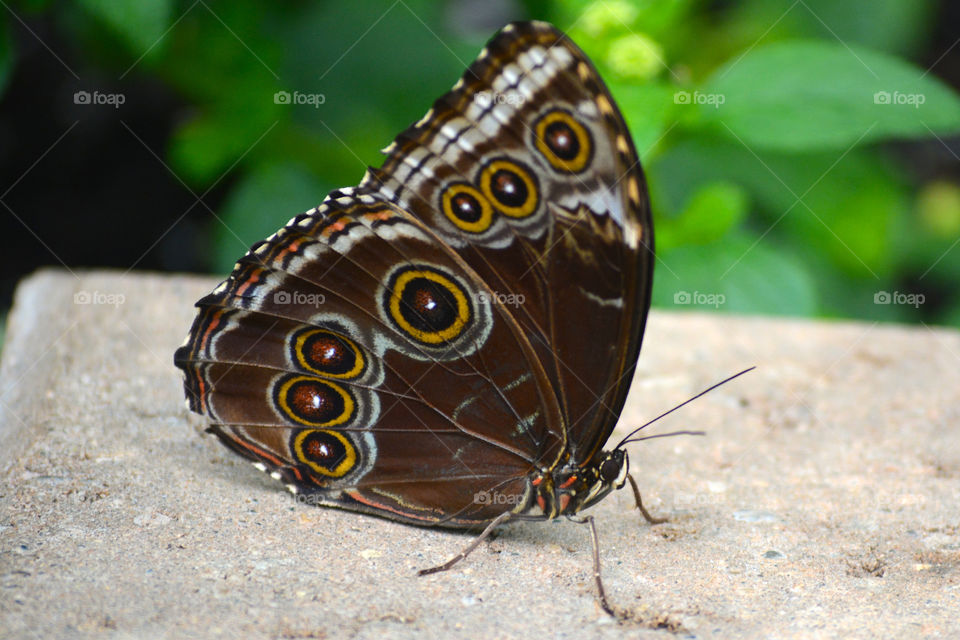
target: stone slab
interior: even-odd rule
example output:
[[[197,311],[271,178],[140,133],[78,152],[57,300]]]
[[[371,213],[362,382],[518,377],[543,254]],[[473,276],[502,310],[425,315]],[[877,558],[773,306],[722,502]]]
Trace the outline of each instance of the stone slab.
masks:
[[[405,637],[611,638],[615,637],[780,638],[958,637],[960,627],[960,332],[945,329],[653,311],[638,372],[618,430],[620,435],[730,374],[754,364],[758,369],[673,414],[650,430],[704,429],[707,436],[666,438],[630,446],[631,464],[651,510],[670,522],[652,527],[641,520],[627,491],[619,491],[591,510],[598,522],[605,586],[622,619],[608,617],[596,604],[588,529],[568,521],[514,524],[450,572],[417,578],[416,571],[455,555],[471,537],[297,503],[280,485],[221,447],[184,408],[180,378],[171,361],[193,318],[192,303],[217,283],[206,277],[47,270],[26,279],[17,293],[0,368],[0,636],[17,638],[104,637],[382,638]]]

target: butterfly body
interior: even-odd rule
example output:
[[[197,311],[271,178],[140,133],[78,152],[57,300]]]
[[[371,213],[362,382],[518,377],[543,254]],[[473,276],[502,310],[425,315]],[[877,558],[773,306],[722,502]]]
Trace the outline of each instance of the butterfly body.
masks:
[[[576,515],[624,484],[628,467],[624,449],[603,450],[621,412],[639,352],[649,303],[653,263],[652,225],[644,180],[630,135],[610,94],[586,56],[555,27],[536,22],[511,24],[495,36],[453,89],[387,148],[382,167],[369,170],[358,186],[334,191],[316,208],[298,216],[242,257],[227,280],[198,302],[199,313],[174,362],[183,372],[189,409],[210,417],[211,430],[224,444],[274,476],[305,500],[420,525],[473,529],[513,518],[545,519]]]
[[[574,516],[603,499],[613,490],[623,486],[627,469],[625,452],[621,449],[601,453],[599,461],[583,465],[575,465],[568,463],[555,470],[536,475],[530,480],[535,498],[525,511],[517,512],[520,518],[530,517],[552,519],[561,516]]]

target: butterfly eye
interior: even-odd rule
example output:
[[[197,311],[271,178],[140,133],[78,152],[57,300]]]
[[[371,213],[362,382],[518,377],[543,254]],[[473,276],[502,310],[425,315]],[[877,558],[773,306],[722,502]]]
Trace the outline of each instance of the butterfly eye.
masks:
[[[325,476],[337,478],[344,476],[355,467],[357,460],[357,450],[344,434],[328,430],[301,430],[294,436],[291,448],[299,461],[305,464],[315,471]]]
[[[401,268],[394,274],[385,290],[387,308],[389,317],[402,332],[418,341],[430,345],[437,345],[457,338],[471,320],[472,312],[466,294],[460,285],[436,269],[424,266]]]
[[[539,190],[535,178],[531,172],[515,161],[504,159],[498,159],[491,162],[482,170],[479,182],[484,195],[491,201],[496,204],[500,212],[510,217],[521,218],[529,216],[537,210],[539,201]]]
[[[534,129],[534,145],[555,170],[573,173],[581,171],[587,166],[593,152],[593,146],[589,131],[564,110],[552,110],[543,115],[536,123]]]
[[[473,186],[466,183],[459,182],[448,185],[441,195],[441,209],[445,216],[459,228],[472,233],[481,233],[489,229],[493,220],[493,210],[489,200]]]
[[[274,402],[283,415],[300,424],[317,427],[328,427],[346,423],[355,413],[356,404],[349,392],[341,386],[335,383],[307,376],[293,376],[281,379],[274,387]]]
[[[310,329],[296,334],[292,341],[294,359],[306,370],[324,376],[343,379],[351,379],[359,376],[364,372],[365,362],[363,354],[353,341],[343,336],[325,329]]]
[[[601,463],[599,473],[602,480],[607,483],[612,483],[618,478],[622,465],[622,460],[620,461],[608,458]]]

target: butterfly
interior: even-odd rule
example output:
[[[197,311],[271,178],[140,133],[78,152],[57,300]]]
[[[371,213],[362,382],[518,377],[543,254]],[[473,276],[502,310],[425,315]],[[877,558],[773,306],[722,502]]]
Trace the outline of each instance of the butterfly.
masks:
[[[454,87],[386,148],[383,166],[369,169],[357,187],[339,189],[241,256],[230,276],[196,304],[200,310],[174,362],[182,371],[189,410],[209,416],[212,431],[225,445],[312,502],[419,525],[485,530],[463,554],[422,574],[448,569],[506,521],[568,517],[592,526],[596,582],[602,607],[611,613],[600,578],[594,519],[578,515],[630,480],[638,507],[651,523],[629,469],[624,440],[610,450],[603,449],[621,414],[639,354],[650,301],[654,257],[651,212],[644,176],[626,122],[593,64],[566,35],[543,21],[508,24],[492,38]]]

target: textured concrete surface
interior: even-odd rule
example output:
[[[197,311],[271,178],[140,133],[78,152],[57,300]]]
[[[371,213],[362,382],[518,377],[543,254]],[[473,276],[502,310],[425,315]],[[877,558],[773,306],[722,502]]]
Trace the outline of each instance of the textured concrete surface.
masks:
[[[183,407],[181,384],[171,360],[193,317],[192,303],[216,283],[208,278],[44,271],[23,282],[12,314],[0,372],[0,635],[7,637],[215,637],[287,638],[472,637],[688,637],[707,638],[958,637],[960,625],[960,333],[953,330],[654,312],[620,434],[734,372],[754,364],[759,369],[666,418],[656,429],[704,428],[707,436],[659,439],[631,446],[631,464],[651,510],[671,522],[652,527],[641,520],[627,491],[618,492],[596,507],[607,596],[624,613],[619,621],[605,615],[595,601],[588,530],[571,522],[514,524],[451,572],[417,578],[416,570],[448,559],[471,537],[296,503],[278,484],[222,448]]]

